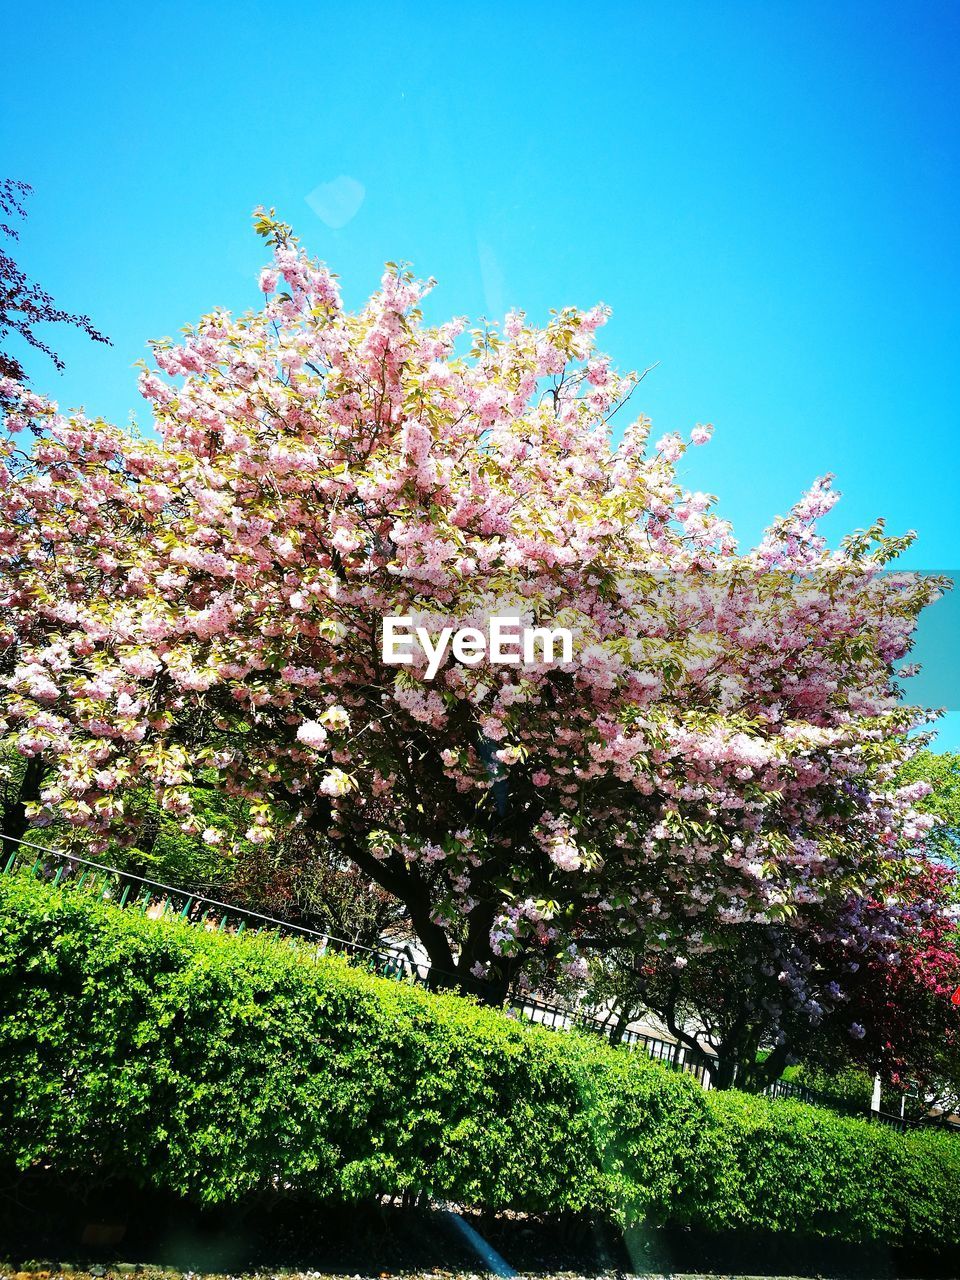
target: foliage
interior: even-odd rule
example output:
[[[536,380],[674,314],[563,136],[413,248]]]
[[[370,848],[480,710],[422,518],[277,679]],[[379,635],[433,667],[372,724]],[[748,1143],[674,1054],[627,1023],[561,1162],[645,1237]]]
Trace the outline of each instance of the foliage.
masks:
[[[693,1083],[579,1036],[556,1036],[450,995],[440,996],[368,975],[333,957],[316,961],[308,949],[211,933],[94,903],[86,892],[51,890],[19,876],[0,879],[4,925],[0,946],[0,1102],[5,1158],[24,1168],[40,1161],[79,1178],[127,1177],[215,1202],[274,1186],[349,1199],[409,1189],[494,1207],[600,1209],[636,1215],[666,1204],[679,1187],[704,1114],[702,1095]]]
[[[956,940],[957,883],[951,870],[917,857],[911,864],[892,863],[885,881],[874,882],[870,893],[809,908],[792,927],[769,924],[734,926],[711,947],[675,960],[615,946],[592,959],[586,997],[592,1004],[613,1003],[623,1026],[643,1011],[655,1012],[675,1037],[693,1048],[701,1040],[717,1055],[712,1077],[713,1086],[764,1089],[792,1061],[821,1062],[836,1070],[855,1062],[897,1089],[909,1080],[940,1096],[953,1095],[960,1084],[958,1049],[960,1017],[949,999],[960,982],[960,960]]]
[[[42,1164],[79,1180],[125,1178],[214,1202],[277,1186],[348,1199],[408,1189],[487,1208],[595,1210],[622,1221],[686,1222],[717,1229],[777,1230],[948,1247],[960,1241],[960,1140],[933,1132],[906,1136],[814,1108],[703,1092],[692,1080],[637,1055],[576,1034],[548,1032],[452,995],[436,995],[365,974],[336,959],[315,960],[307,948],[213,933],[116,909],[84,891],[51,888],[20,875],[0,878],[0,1108],[6,1167]]]
[[[211,891],[220,889],[230,882],[237,860],[246,850],[241,834],[246,824],[246,807],[241,799],[227,795],[215,787],[213,775],[200,774],[192,791],[192,805],[198,820],[196,830],[184,831],[181,823],[158,804],[148,789],[140,788],[129,796],[129,812],[136,843],[127,840],[113,840],[107,851],[110,864],[174,885]],[[223,831],[239,833],[234,839],[224,839]],[[60,829],[56,833],[62,843],[66,834]]]
[[[814,1062],[802,1062],[784,1069],[783,1079],[811,1090],[816,1096],[815,1100],[848,1113],[862,1116],[872,1108],[874,1079],[863,1066],[848,1065],[833,1070]],[[922,1120],[942,1101],[936,1090],[922,1089],[919,1081],[898,1077],[896,1084],[881,1076],[880,1109],[885,1115],[901,1116],[910,1121]]]
[[[865,1112],[869,1109],[873,1094],[873,1079],[863,1067],[848,1066],[832,1071],[814,1064],[798,1063],[785,1068],[782,1078],[789,1082],[796,1083],[837,1104]]]
[[[913,926],[903,937],[889,936],[860,956],[860,967],[849,984],[842,1019],[858,1028],[858,1035],[846,1043],[847,1056],[902,1091],[917,1083],[923,1095],[931,1095],[938,1101],[955,1103],[960,1097],[960,1011],[951,998],[960,985],[960,941],[957,930],[958,890],[955,872],[932,862],[902,881],[897,891],[896,910],[914,918]],[[827,1034],[813,1037],[808,1052],[828,1055],[831,1041],[829,1017],[822,1030]],[[843,939],[833,938],[825,949],[824,966],[836,967]],[[861,918],[883,918],[884,907],[874,901],[861,907]]]
[[[956,1217],[958,1141],[955,1135],[933,1131],[920,1136],[902,1135],[891,1129],[788,1100],[775,1101],[728,1091],[707,1094],[712,1121],[709,1155],[694,1173],[688,1206],[682,1206],[679,1215],[716,1230],[735,1230],[762,1224],[766,1230],[830,1236],[942,1243],[960,1238]]]
[[[29,279],[5,249],[0,248],[0,342],[5,341],[12,332],[33,348],[48,356],[59,370],[64,367],[62,359],[35,333],[38,325],[52,323],[65,323],[80,329],[95,341],[109,344],[109,340],[96,330],[87,316],[72,314],[57,307],[51,295]],[[19,239],[19,230],[5,219],[24,218],[26,214],[23,201],[31,192],[29,185],[13,179],[0,179],[0,233],[14,240]],[[26,375],[20,363],[10,352],[0,351],[0,377],[23,381]],[[0,391],[0,405],[7,399]]]
[[[103,855],[111,866],[307,926],[372,948],[387,931],[398,937],[410,936],[404,906],[343,857],[322,838],[295,828],[267,847],[251,844],[242,835],[250,821],[247,803],[216,789],[212,776],[201,774],[191,792],[192,807],[199,829],[188,831],[143,788],[130,794],[128,812],[137,843],[114,839]],[[30,782],[31,759],[0,745],[0,829],[8,852],[14,847],[10,841],[26,835],[27,822],[22,817],[25,786]],[[59,846],[70,838],[63,820],[57,820],[36,834],[40,844]],[[41,784],[34,776],[34,800]]]
[[[926,783],[931,789],[928,795],[919,797],[915,803],[918,810],[935,816],[938,821],[926,837],[931,856],[957,863],[960,859],[960,753],[940,753],[924,750],[905,763],[899,771],[899,779],[902,784]]]
[[[289,920],[372,948],[385,933],[409,934],[404,906],[340,854],[321,836],[295,828],[263,847],[242,838],[250,819],[245,802],[208,787],[191,788],[193,811],[203,829],[197,832],[186,831],[145,792],[130,799],[138,814],[136,846],[114,840],[108,852],[111,865],[284,920]]]
[[[230,884],[238,851],[245,850],[241,838],[221,844],[220,833],[224,828],[244,829],[245,807],[242,802],[204,785],[202,775],[193,791],[193,807],[203,825],[199,832],[186,832],[143,788],[131,793],[128,810],[137,841],[114,840],[104,852],[111,865],[185,888],[210,890]],[[8,745],[0,746],[0,829],[9,850],[13,841],[30,834],[24,810],[26,803],[38,800],[43,781],[42,761],[35,757],[25,757]],[[71,834],[63,819],[57,819],[32,836],[41,844],[56,845],[69,840]],[[205,832],[215,837],[212,843],[203,837]]]
[[[222,889],[227,900],[293,922],[372,948],[387,934],[396,939],[408,938],[410,932],[404,905],[381,887],[322,837],[295,828],[267,846],[248,845],[243,855],[236,858]]]
[[[917,614],[940,590],[932,578],[880,572],[911,540],[886,535],[881,521],[831,550],[816,526],[838,497],[824,477],[748,551],[741,551],[709,495],[685,490],[676,467],[686,449],[709,440],[708,427],[651,441],[648,419],[613,423],[639,379],[615,373],[594,344],[607,309],[561,309],[541,328],[516,313],[461,342],[463,322],[426,327],[420,305],[429,286],[394,265],[359,313],[345,310],[333,275],[305,255],[286,227],[264,213],[258,227],[275,248],[257,313],[208,315],[178,344],[159,342],[140,382],[156,421],[159,441],[77,415],[66,419],[36,395],[17,388],[0,488],[0,733],[45,773],[30,819],[63,822],[95,842],[138,841],[134,810],[143,789],[190,834],[202,829],[191,790],[206,771],[248,807],[247,842],[260,845],[301,826],[401,901],[435,965],[497,999],[531,959],[579,973],[583,951],[614,936],[671,955],[695,954],[735,923],[793,924],[827,896],[862,892],[892,859],[909,858],[926,823],[894,780],[920,716],[899,702],[899,681]],[[385,615],[413,617],[430,635],[508,615],[572,632],[574,661],[444,661],[433,680],[419,646],[406,666],[384,664],[379,639]],[[18,447],[34,431],[32,454]]]

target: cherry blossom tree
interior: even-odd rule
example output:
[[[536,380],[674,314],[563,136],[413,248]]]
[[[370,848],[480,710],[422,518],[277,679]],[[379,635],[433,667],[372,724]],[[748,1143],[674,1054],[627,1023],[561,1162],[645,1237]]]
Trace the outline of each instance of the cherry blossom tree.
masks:
[[[900,703],[894,667],[908,652],[916,618],[939,584],[886,567],[911,539],[887,537],[881,523],[830,548],[816,527],[838,496],[824,477],[749,550],[741,550],[711,496],[685,488],[676,465],[711,428],[652,439],[647,418],[625,419],[638,376],[618,374],[594,344],[608,310],[562,308],[541,328],[514,311],[500,328],[425,323],[421,304],[431,285],[390,264],[378,292],[355,314],[344,308],[336,279],[269,213],[257,225],[274,250],[258,312],[208,314],[180,343],[158,342],[141,380],[159,439],[74,415],[13,384],[0,504],[2,740],[34,764],[38,784],[23,813],[35,825],[59,819],[94,843],[135,837],[139,788],[193,831],[190,784],[202,770],[247,804],[255,846],[298,828],[322,839],[403,904],[437,971],[497,999],[533,955],[577,974],[593,941],[610,935],[673,957],[699,953],[734,923],[789,925],[829,895],[865,892],[891,860],[908,858],[925,821],[895,778],[919,715]],[[566,625],[575,641],[571,661],[445,661],[431,680],[423,652],[401,667],[382,661],[383,618],[407,616],[432,635],[508,615],[532,625]]]
[[[855,1063],[896,1089],[909,1080],[940,1093],[944,1084],[956,1090],[960,1015],[949,999],[960,981],[956,910],[959,899],[953,871],[920,859],[893,865],[882,894],[851,895],[842,902],[825,901],[804,911],[792,923],[730,925],[711,947],[689,957],[636,952],[614,946],[593,956],[587,995],[592,1002],[614,1007],[614,1037],[639,1015],[653,1012],[680,1044],[692,1049],[707,1047],[715,1057],[710,1082],[717,1088],[761,1089],[780,1077],[785,1067],[798,1062],[839,1069]]]

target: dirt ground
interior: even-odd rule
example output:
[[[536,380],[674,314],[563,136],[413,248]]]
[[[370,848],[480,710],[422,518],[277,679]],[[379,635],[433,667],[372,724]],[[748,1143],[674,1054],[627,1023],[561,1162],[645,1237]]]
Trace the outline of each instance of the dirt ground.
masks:
[[[490,1280],[497,1261],[482,1260],[443,1206],[416,1208],[387,1204],[349,1207],[289,1199],[261,1208],[199,1211],[168,1200],[110,1197],[79,1203],[47,1186],[37,1195],[0,1196],[0,1280],[237,1280],[238,1276],[297,1280]],[[546,1280],[624,1280],[633,1276],[659,1280],[814,1280],[950,1280],[960,1274],[960,1259],[896,1255],[888,1250],[785,1237],[742,1238],[678,1231],[620,1231],[585,1220],[550,1219],[511,1213],[483,1215],[463,1211],[463,1218],[506,1265],[504,1273]]]

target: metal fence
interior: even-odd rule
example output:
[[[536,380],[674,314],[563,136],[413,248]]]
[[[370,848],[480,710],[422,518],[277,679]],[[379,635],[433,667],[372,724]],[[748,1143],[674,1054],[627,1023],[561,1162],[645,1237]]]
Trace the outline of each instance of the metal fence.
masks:
[[[546,1002],[534,996],[522,996],[508,1002],[510,1008],[530,1020],[555,1029],[568,1029],[574,1027],[596,1033],[608,1039],[614,1039],[616,1020],[580,1010],[573,1010]],[[712,1058],[704,1052],[695,1052],[675,1041],[659,1038],[627,1027],[616,1041],[631,1049],[641,1050],[659,1062],[692,1075],[702,1084],[708,1083]]]
[[[936,1116],[906,1117],[883,1111],[873,1111],[855,1103],[821,1093],[799,1083],[780,1079],[774,1082],[764,1092],[772,1098],[791,1098],[808,1104],[822,1107],[861,1119],[871,1120],[903,1132],[932,1127],[945,1129],[951,1132],[957,1132],[957,1126],[952,1123],[947,1116]]]
[[[135,909],[148,916],[174,918],[212,931],[290,939],[309,944],[318,957],[332,952],[342,954],[369,971],[422,983],[429,982],[430,966],[413,961],[399,944],[373,948],[304,926],[213,899],[200,893],[171,886],[67,852],[0,834],[0,840],[13,847],[0,869],[0,875],[22,872],[57,886],[86,890],[117,907]]]

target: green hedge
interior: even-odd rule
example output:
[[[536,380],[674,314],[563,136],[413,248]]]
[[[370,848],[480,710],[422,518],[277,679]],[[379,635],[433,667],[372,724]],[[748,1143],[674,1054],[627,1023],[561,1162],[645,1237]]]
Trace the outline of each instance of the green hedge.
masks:
[[[960,1241],[960,1137],[931,1133],[908,1136],[799,1104],[703,1092],[691,1079],[596,1039],[529,1026],[453,995],[437,995],[369,975],[334,957],[316,961],[305,946],[219,934],[118,909],[82,891],[55,889],[20,875],[0,878],[0,1164],[22,1170],[42,1166],[81,1182],[113,1176],[215,1203],[274,1188],[349,1199],[410,1189],[488,1209],[591,1210],[625,1222],[648,1220],[726,1229],[777,1230],[943,1247]]]
[[[858,1110],[864,1113],[870,1109],[873,1091],[873,1079],[863,1068],[851,1066],[838,1070],[830,1071],[805,1063],[785,1068],[782,1079],[805,1087],[842,1110]]]
[[[719,1230],[754,1229],[795,1232],[856,1241],[877,1240],[940,1248],[960,1242],[960,1136],[940,1131],[902,1134],[893,1129],[791,1100],[774,1100],[732,1092],[719,1092],[706,1095],[712,1123],[708,1140],[710,1149],[690,1184],[678,1213],[680,1219]]]
[[[676,1194],[706,1115],[703,1097],[689,1081],[585,1039],[532,1028],[453,995],[438,995],[366,974],[333,957],[316,962],[306,947],[212,933],[99,903],[83,892],[45,888],[24,877],[0,878],[0,1125],[7,1154],[21,1169],[41,1163],[81,1177],[109,1172],[215,1203],[276,1185],[313,1194],[353,1197],[411,1189],[492,1207],[624,1209],[635,1216]]]

